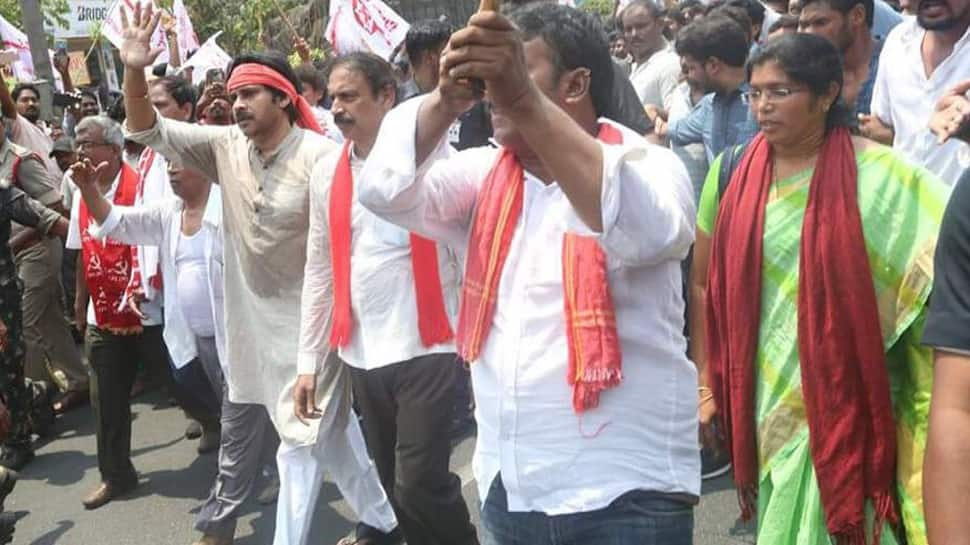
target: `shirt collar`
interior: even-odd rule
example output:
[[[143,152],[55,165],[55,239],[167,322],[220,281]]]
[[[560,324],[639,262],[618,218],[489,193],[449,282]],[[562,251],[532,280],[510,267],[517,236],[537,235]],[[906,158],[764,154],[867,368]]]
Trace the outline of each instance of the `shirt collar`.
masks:
[[[291,149],[295,149],[296,140],[300,137],[302,129],[294,123],[287,135],[276,148],[267,154],[261,155],[250,139],[248,143],[251,155],[259,161],[262,166],[267,167],[274,163],[277,158],[284,150]]]

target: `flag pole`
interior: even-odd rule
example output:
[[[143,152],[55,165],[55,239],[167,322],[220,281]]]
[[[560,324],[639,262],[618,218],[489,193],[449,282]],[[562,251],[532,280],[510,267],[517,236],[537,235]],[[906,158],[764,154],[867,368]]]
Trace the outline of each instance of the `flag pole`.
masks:
[[[295,37],[302,37],[293,24],[289,20],[286,14],[277,0],[272,0],[273,4],[279,13],[285,25]]]

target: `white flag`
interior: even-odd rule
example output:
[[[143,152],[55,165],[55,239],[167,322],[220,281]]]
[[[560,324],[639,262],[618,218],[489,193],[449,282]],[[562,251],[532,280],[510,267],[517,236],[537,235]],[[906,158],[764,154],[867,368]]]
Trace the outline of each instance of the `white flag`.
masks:
[[[326,32],[326,36],[339,55],[355,51],[368,51],[388,60],[394,50],[404,39],[409,28],[409,24],[381,0],[331,0],[329,14],[330,18]]]
[[[233,58],[217,44],[216,40],[222,32],[220,31],[211,37],[199,47],[195,54],[182,65],[181,70],[189,68],[193,68],[192,75],[193,84],[197,85],[205,79],[206,72],[211,69],[220,69],[227,70],[228,66]]]
[[[8,21],[0,15],[0,35],[3,41],[3,49],[15,51],[19,59],[11,64],[12,71],[14,76],[18,81],[25,82],[30,82],[35,80],[35,74],[33,61],[27,36],[21,31],[8,22]]]
[[[175,0],[173,4],[173,15],[176,21],[176,30],[178,47],[182,64],[186,61],[188,53],[196,50],[201,47],[197,36],[195,32],[188,12],[184,4],[183,0]]]
[[[110,9],[101,29],[102,35],[112,43],[116,48],[121,49],[123,28],[121,10],[125,8],[130,21],[136,4],[140,3],[144,6],[151,5],[154,13],[158,8],[154,1],[146,2],[139,0],[115,0]],[[151,42],[152,48],[160,48],[164,51],[155,62],[159,63],[168,62],[169,55],[164,31],[160,24],[152,35]]]

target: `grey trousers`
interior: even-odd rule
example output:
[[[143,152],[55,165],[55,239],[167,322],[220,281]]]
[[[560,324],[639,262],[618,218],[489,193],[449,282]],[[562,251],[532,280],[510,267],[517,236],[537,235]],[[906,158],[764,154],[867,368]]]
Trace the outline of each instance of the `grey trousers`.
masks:
[[[218,457],[218,472],[210,495],[201,509],[195,524],[196,529],[204,534],[222,538],[233,538],[235,531],[239,510],[248,498],[253,495],[256,483],[264,465],[275,462],[275,454],[279,444],[279,438],[266,410],[262,405],[233,403],[229,401],[214,338],[197,338],[198,357],[215,390],[221,394],[222,402],[220,451]]]

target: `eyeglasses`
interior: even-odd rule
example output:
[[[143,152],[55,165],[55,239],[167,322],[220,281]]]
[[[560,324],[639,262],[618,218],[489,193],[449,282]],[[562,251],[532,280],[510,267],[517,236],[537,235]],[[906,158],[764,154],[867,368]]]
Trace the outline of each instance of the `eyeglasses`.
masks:
[[[76,149],[81,152],[84,152],[91,149],[95,147],[104,146],[110,146],[111,144],[104,142],[78,142],[76,145]]]
[[[741,94],[742,98],[747,105],[759,101],[763,98],[770,103],[777,103],[785,100],[795,94],[807,90],[803,88],[775,87],[763,89],[753,89]]]

